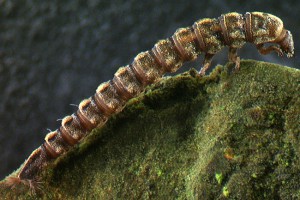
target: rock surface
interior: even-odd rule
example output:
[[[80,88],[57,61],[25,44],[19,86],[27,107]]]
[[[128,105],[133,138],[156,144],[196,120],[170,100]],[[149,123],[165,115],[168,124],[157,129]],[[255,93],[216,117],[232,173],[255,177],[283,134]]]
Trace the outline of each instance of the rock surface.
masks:
[[[153,199],[171,198],[189,199],[300,199],[300,150],[299,145],[300,123],[300,71],[294,69],[273,64],[248,60],[241,63],[241,69],[238,73],[230,74],[227,67],[218,67],[207,77],[199,78],[195,70],[173,77],[165,77],[158,83],[147,88],[143,94],[129,102],[123,111],[110,119],[102,129],[96,129],[79,145],[70,152],[57,160],[41,173],[43,189],[35,195],[47,199]],[[31,199],[30,193],[26,187],[19,186],[14,189],[7,189],[2,182],[0,186],[0,195],[9,199]]]

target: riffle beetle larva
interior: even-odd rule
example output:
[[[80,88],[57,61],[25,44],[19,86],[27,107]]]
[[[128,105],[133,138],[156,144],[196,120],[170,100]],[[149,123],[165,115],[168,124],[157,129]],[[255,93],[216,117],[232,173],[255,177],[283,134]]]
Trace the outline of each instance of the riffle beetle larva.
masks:
[[[38,174],[49,162],[66,152],[90,133],[92,129],[103,126],[112,114],[120,113],[128,100],[140,94],[144,89],[148,85],[158,81],[166,72],[174,72],[178,70],[184,62],[195,60],[202,53],[204,53],[204,59],[203,66],[200,71],[200,75],[204,75],[207,69],[210,67],[213,56],[217,53],[225,46],[229,46],[229,61],[234,62],[237,70],[239,69],[240,59],[237,55],[237,50],[241,48],[246,42],[253,43],[261,54],[267,54],[275,51],[282,57],[284,53],[289,57],[294,56],[294,45],[292,35],[289,31],[284,28],[283,23],[278,17],[270,14],[259,12],[247,12],[245,15],[234,12],[221,15],[219,18],[207,18],[196,21],[191,27],[177,29],[175,33],[169,38],[157,42],[151,50],[139,53],[134,59],[131,64],[120,68],[115,74],[112,80],[101,84],[97,89],[95,94],[91,97],[82,101],[79,105],[78,110],[73,114],[62,119],[60,127],[56,130],[47,134],[44,142],[40,147],[33,151],[20,170],[17,175],[6,178],[6,185],[13,187],[20,183],[27,185],[33,189],[37,186]]]

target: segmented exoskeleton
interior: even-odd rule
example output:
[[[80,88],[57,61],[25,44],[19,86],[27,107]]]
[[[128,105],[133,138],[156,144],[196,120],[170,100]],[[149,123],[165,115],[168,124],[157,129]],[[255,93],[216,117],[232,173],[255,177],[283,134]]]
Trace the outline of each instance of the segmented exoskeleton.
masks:
[[[16,177],[11,177],[7,178],[7,185],[13,185],[20,183],[28,184],[33,187],[39,171],[43,169],[49,162],[66,152],[83,138],[90,133],[92,129],[103,126],[112,114],[120,112],[124,107],[127,101],[141,93],[147,85],[151,84],[157,81],[167,72],[175,72],[181,67],[184,62],[195,60],[201,53],[205,54],[203,66],[199,73],[204,76],[206,70],[210,67],[212,58],[217,53],[225,46],[229,46],[229,60],[235,63],[236,69],[239,69],[240,59],[237,55],[237,50],[247,42],[253,43],[261,54],[267,54],[273,51],[277,52],[281,56],[285,53],[288,57],[292,57],[294,53],[294,48],[293,39],[290,31],[285,29],[281,20],[277,17],[268,13],[255,12],[243,14],[234,12],[222,15],[218,18],[208,18],[197,21],[190,27],[177,29],[172,37],[157,42],[151,50],[141,53],[136,56],[131,64],[120,68],[115,74],[113,79],[100,85],[93,96],[82,101],[79,105],[77,112],[63,119],[60,127],[56,130],[47,134],[45,138],[45,142],[31,154],[19,172]],[[269,46],[265,47],[266,42]]]

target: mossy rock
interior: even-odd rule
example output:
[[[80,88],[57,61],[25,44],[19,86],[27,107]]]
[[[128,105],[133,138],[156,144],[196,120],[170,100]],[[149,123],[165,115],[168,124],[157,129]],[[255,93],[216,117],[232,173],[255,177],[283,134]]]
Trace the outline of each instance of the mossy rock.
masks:
[[[148,87],[144,93],[129,102],[122,112],[112,117],[104,127],[93,131],[80,145],[48,166],[46,170],[41,173],[42,189],[32,196],[26,188],[21,186],[13,189],[6,188],[2,183],[0,187],[0,195],[5,199],[30,199],[34,198],[51,199],[300,199],[300,70],[272,64],[247,60],[241,62],[241,70],[235,73],[228,73],[228,66],[224,67],[219,66],[208,76],[200,78],[194,70],[172,77],[165,77],[158,83]]]

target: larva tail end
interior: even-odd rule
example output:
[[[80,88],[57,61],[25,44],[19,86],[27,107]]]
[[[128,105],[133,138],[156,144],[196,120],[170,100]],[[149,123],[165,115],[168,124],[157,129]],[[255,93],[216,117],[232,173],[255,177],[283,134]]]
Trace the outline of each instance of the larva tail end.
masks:
[[[8,187],[12,188],[12,189],[16,187],[23,182],[22,181],[19,177],[13,176],[11,176],[7,178],[6,179],[4,183],[4,185],[6,185]]]
[[[42,189],[42,182],[37,179],[20,179],[19,177],[13,176],[9,176],[11,177],[7,177],[4,183],[6,186],[12,189],[14,189],[22,185],[26,187],[30,190],[31,194],[35,194]]]

